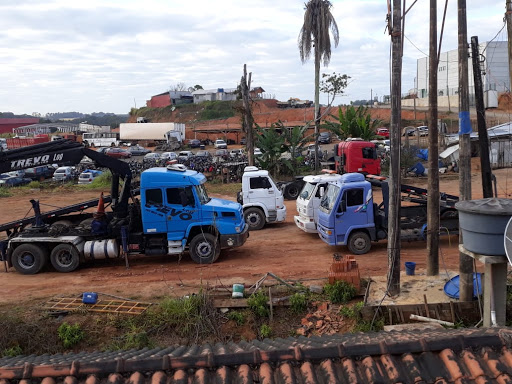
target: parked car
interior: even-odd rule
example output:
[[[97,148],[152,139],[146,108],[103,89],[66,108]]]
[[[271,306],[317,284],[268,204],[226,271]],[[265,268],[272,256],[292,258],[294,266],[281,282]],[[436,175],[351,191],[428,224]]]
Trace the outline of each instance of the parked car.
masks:
[[[178,155],[178,159],[184,161],[189,159],[193,157],[194,156],[193,152],[189,151],[180,151]]]
[[[32,181],[32,179],[13,176],[5,178],[1,179],[0,180],[0,187],[13,187],[20,186],[28,184]]]
[[[206,150],[201,150],[197,152],[196,152],[195,156],[197,157],[206,158],[211,158],[212,156],[210,152]]]
[[[254,148],[254,154],[255,156],[259,156],[263,154],[261,150],[259,149],[261,148],[255,147]]]
[[[330,144],[332,141],[332,136],[330,132],[320,132],[319,136],[318,137],[318,143],[323,144]]]
[[[131,154],[133,156],[142,156],[147,154],[151,152],[150,150],[139,145],[134,145],[136,146],[131,146],[128,150]]]
[[[218,158],[223,158],[221,159],[227,160],[229,157],[229,153],[227,149],[217,149],[215,152],[214,156]]]
[[[416,128],[414,127],[409,126],[404,128],[403,128],[402,132],[402,136],[413,136],[415,134]]]
[[[177,155],[175,152],[164,152],[160,154],[160,159],[164,161],[169,161],[176,160],[178,156]]]
[[[32,179],[32,180],[41,181],[45,179],[50,178],[52,177],[55,170],[56,169],[50,166],[46,165],[45,166],[41,166],[30,168],[25,169],[25,177]]]
[[[241,146],[242,145],[246,145],[246,137],[242,137],[240,141]]]
[[[384,128],[384,127],[382,128],[377,128],[376,134],[379,136],[386,138],[389,138],[390,134],[388,128]]]
[[[110,148],[106,150],[105,154],[108,156],[116,158],[131,158],[132,154],[128,151],[124,149],[120,148]]]
[[[97,152],[104,154],[106,154],[106,152],[111,148],[107,147],[101,147],[97,149]]]
[[[70,166],[63,166],[65,167],[60,167],[56,169],[53,175],[53,181],[62,182],[69,181],[73,179],[75,175],[74,170],[74,168]]]
[[[160,154],[155,152],[150,152],[152,153],[148,153],[144,156],[143,161],[157,161],[161,159],[161,155]]]
[[[428,136],[428,126],[419,126],[417,129],[417,134],[419,134],[419,136]]]
[[[201,144],[201,141],[197,139],[192,139],[188,141],[188,144],[189,148],[199,148]]]
[[[224,140],[220,139],[217,139],[214,144],[214,147],[217,149],[227,149],[227,144]]]
[[[88,184],[92,183],[95,178],[102,174],[102,171],[96,170],[86,169],[79,175],[78,184]]]
[[[230,153],[230,157],[234,158],[235,157],[240,157],[244,155],[245,155],[245,150],[242,148],[238,148],[240,149],[234,149],[230,150],[229,155]]]

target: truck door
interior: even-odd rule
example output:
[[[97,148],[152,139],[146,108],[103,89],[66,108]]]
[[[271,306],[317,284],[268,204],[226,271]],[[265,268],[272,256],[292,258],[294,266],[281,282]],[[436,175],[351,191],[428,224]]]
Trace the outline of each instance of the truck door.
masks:
[[[197,203],[191,186],[184,187],[178,187],[166,188],[166,196],[165,205],[167,212],[166,216],[167,224],[168,240],[179,240],[183,239],[188,228],[192,222],[197,222],[201,220],[200,211],[198,208],[199,204]]]
[[[362,148],[362,157],[361,162],[362,172],[368,174],[376,175],[380,175],[380,161],[378,158],[376,148],[375,146],[368,146]]]
[[[270,210],[275,210],[275,204],[276,206],[275,197],[275,191],[271,182],[268,177],[264,176],[257,176],[249,178],[249,189],[248,193],[249,201],[254,202],[260,202]]]
[[[342,197],[336,211],[335,218],[335,224],[336,244],[344,244],[347,239],[347,235],[351,227],[355,226],[360,227],[366,226],[368,222],[367,210],[365,206],[364,195],[364,188],[348,188],[343,191]]]
[[[163,233],[167,233],[167,227],[166,218],[167,210],[163,203],[163,191],[159,188],[153,188],[144,190],[142,197],[142,213],[144,233],[150,234]]]

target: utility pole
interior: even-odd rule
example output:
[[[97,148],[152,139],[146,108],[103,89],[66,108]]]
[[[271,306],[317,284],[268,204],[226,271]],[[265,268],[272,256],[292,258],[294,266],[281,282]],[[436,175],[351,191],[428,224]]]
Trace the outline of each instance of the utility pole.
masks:
[[[400,125],[401,121],[401,83],[402,59],[401,0],[393,0],[392,17],[392,25],[388,26],[392,42],[392,62],[391,85],[391,110],[390,133],[390,167],[389,174],[390,178],[388,220],[388,246],[387,250],[388,258],[388,272],[387,277],[388,293],[393,296],[400,294],[400,236],[401,232],[400,227],[400,209],[401,205],[400,186],[401,182],[400,167],[401,135]]]
[[[246,138],[246,142],[248,158],[248,164],[252,166],[254,163],[254,151],[253,128],[253,118],[250,104],[250,100],[249,95],[251,84],[251,78],[252,74],[251,72],[247,78],[246,64],[244,64],[243,73],[241,80],[241,90],[243,106],[243,116],[244,120],[243,123],[245,128]]]
[[[437,38],[437,0],[430,0],[430,23],[429,78],[429,107],[428,130],[428,185],[427,208],[427,249],[428,253],[427,266],[427,276],[434,276],[439,274],[439,239],[440,217],[439,169],[438,162],[439,153],[438,144],[438,92],[437,79],[438,67]]]
[[[471,127],[469,107],[468,54],[467,29],[466,0],[458,0],[458,59],[459,81],[459,184],[460,200],[471,200],[471,158],[470,139]],[[473,258],[461,252],[459,254],[459,271],[460,277],[459,281],[460,301],[471,301],[473,297]],[[459,243],[463,244],[462,231],[459,231]]]
[[[488,133],[486,128],[485,113],[485,109],[483,97],[483,90],[482,77],[480,65],[480,58],[478,38],[476,35],[471,38],[471,46],[473,70],[475,97],[475,103],[476,107],[478,131],[480,155],[481,172],[483,193],[483,198],[493,197],[492,182],[492,174],[490,162]]]
[[[505,16],[507,23],[508,45],[509,68],[509,92],[512,88],[512,0],[506,0],[506,11]]]

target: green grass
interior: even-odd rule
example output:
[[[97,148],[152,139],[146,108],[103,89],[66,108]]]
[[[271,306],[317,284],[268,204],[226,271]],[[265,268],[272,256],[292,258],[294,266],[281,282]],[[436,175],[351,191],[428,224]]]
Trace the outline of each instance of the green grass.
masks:
[[[4,187],[0,187],[0,198],[7,197],[11,197],[12,195],[12,193],[8,188]]]
[[[248,298],[247,303],[251,311],[258,317],[267,317],[269,314],[269,310],[267,305],[268,297],[262,290],[259,290],[253,294]]]
[[[57,331],[58,333],[58,337],[61,341],[64,347],[65,348],[69,348],[73,347],[78,344],[83,340],[84,336],[84,332],[81,328],[79,324],[73,324],[71,325],[64,321],[59,327]]]
[[[305,312],[307,308],[308,304],[308,300],[307,296],[303,293],[295,293],[289,298],[291,307],[290,308],[293,313],[299,314]]]

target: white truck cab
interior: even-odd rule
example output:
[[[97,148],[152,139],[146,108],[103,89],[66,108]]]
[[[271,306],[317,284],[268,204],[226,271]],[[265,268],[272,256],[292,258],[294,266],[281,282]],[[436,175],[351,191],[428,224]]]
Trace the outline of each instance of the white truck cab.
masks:
[[[308,233],[317,233],[318,207],[319,209],[320,202],[328,183],[335,183],[341,180],[342,175],[336,174],[322,174],[318,175],[309,175],[304,177],[303,179],[305,183],[296,201],[298,215],[294,216],[294,221],[298,228]]]
[[[238,199],[243,206],[244,216],[245,220],[248,225],[250,230],[258,230],[263,228],[266,223],[276,223],[285,221],[286,217],[286,208],[283,195],[269,174],[267,170],[261,170],[257,167],[253,166],[246,166],[242,178],[242,190],[239,194]]]

